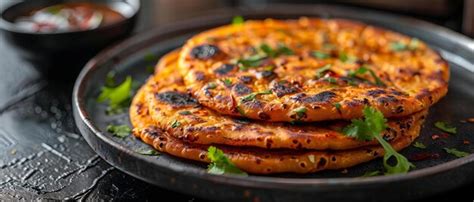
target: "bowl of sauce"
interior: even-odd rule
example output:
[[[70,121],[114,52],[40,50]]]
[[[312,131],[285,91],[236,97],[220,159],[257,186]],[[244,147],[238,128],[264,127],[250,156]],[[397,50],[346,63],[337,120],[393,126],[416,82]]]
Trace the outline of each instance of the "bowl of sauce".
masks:
[[[0,26],[8,43],[20,52],[21,56],[29,61],[43,73],[74,72],[78,72],[85,62],[103,48],[129,36],[133,30],[140,7],[140,0],[28,0],[11,4],[1,11]]]

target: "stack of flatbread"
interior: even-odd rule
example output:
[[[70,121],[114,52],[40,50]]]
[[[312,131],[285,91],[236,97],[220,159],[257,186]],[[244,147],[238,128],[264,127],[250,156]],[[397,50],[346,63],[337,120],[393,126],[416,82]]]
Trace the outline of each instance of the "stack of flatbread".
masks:
[[[382,113],[386,120],[386,128],[380,135],[397,151],[409,146],[417,137],[429,107],[446,94],[449,80],[449,68],[446,62],[423,42],[391,31],[357,22],[339,19],[316,19],[303,18],[296,20],[273,20],[251,21],[219,27],[198,34],[188,40],[182,47],[163,56],[157,64],[155,72],[134,97],[130,111],[134,135],[158,150],[178,157],[209,163],[208,148],[213,146],[223,151],[227,158],[238,168],[249,173],[264,174],[288,172],[293,173],[309,173],[323,170],[347,168],[383,156],[385,152],[377,140],[361,140],[344,133],[344,129],[355,120],[363,120],[365,108],[370,107]]]

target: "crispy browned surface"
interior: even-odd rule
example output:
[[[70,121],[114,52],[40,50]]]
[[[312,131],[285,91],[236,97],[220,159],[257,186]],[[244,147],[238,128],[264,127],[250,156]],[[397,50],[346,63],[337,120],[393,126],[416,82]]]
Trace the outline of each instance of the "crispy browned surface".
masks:
[[[180,74],[176,72],[176,52],[172,52],[161,59],[158,65],[156,75],[150,79],[137,96],[141,101],[136,101],[140,106],[135,108],[142,110],[148,106],[149,112],[156,126],[166,131],[173,137],[185,142],[203,144],[221,144],[237,146],[249,146],[273,149],[279,148],[302,149],[314,149],[319,150],[330,149],[337,150],[348,149],[377,144],[376,140],[367,142],[355,140],[340,133],[341,128],[349,123],[345,121],[336,121],[294,125],[287,123],[278,123],[244,120],[222,115],[202,106],[187,93]],[[395,140],[409,130],[420,117],[425,115],[425,112],[401,118],[391,119],[388,123],[389,127],[383,134],[386,140]]]
[[[366,162],[378,157],[383,156],[384,152],[383,148],[376,146],[369,146],[352,150],[334,151],[285,150],[270,150],[255,148],[214,145],[223,150],[227,157],[239,168],[247,172],[257,174],[286,173],[284,172],[301,173],[309,173],[323,170],[348,168],[361,163]],[[209,162],[207,155],[207,149],[209,145],[190,143],[184,142],[173,137],[156,126],[149,115],[148,109],[144,98],[145,94],[142,88],[134,99],[130,111],[131,120],[134,127],[133,134],[158,150],[178,157],[204,162]],[[418,136],[423,119],[418,119],[404,135],[391,143],[396,150],[400,150],[410,145],[413,140]]]
[[[447,63],[435,52],[420,41],[416,49],[395,52],[391,50],[391,42],[410,44],[411,38],[394,32],[352,21],[339,19],[325,20],[303,18],[299,20],[289,21],[266,20],[262,21],[249,21],[242,25],[229,25],[213,29],[195,36],[184,45],[180,55],[179,64],[186,85],[201,104],[222,113],[234,116],[241,116],[268,121],[316,121],[338,119],[349,119],[361,117],[363,106],[368,105],[376,107],[387,117],[400,117],[409,115],[427,108],[446,94],[449,77],[449,69]],[[295,55],[283,55],[266,59],[257,67],[251,67],[246,70],[241,70],[235,64],[238,59],[246,58],[257,53],[260,45],[265,43],[275,49],[282,43],[293,51]],[[369,67],[387,86],[383,87],[365,83],[351,84],[347,81],[348,71],[357,69],[362,65]],[[242,101],[242,98],[251,93],[267,91],[271,90],[272,94],[258,95],[254,101]],[[331,64],[331,71],[322,78],[316,78],[316,71],[327,64]],[[329,58],[319,59],[311,55],[311,51],[320,51],[329,54]],[[338,58],[345,54],[359,58],[354,62],[343,62]],[[368,72],[361,76],[373,83],[375,81]],[[294,110],[303,108],[307,111],[299,117]],[[328,75],[336,79],[336,84],[332,84],[327,79]],[[334,106],[338,102],[341,106],[340,111]],[[209,88],[210,83],[216,84],[216,88]],[[225,80],[232,82],[226,84]]]

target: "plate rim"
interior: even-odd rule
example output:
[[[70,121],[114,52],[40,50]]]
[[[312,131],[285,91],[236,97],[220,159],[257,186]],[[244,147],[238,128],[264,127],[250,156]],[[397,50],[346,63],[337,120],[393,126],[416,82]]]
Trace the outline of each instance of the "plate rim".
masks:
[[[98,64],[102,61],[109,59],[115,54],[120,52],[119,48],[124,47],[133,47],[137,46],[137,42],[142,43],[160,35],[170,34],[185,29],[199,28],[210,24],[210,20],[218,20],[229,19],[236,14],[247,15],[255,14],[262,11],[261,9],[271,10],[272,12],[290,14],[295,9],[288,9],[288,5],[281,4],[277,5],[272,4],[272,8],[262,8],[251,10],[247,8],[227,9],[219,9],[215,12],[227,11],[218,15],[199,17],[191,20],[187,20],[161,26],[146,32],[138,34],[120,43],[106,49],[102,51],[88,62],[79,75],[74,85],[73,94],[73,104],[74,118],[77,125],[84,125],[90,132],[109,145],[122,151],[134,158],[149,163],[154,164],[166,171],[200,179],[220,183],[258,188],[266,188],[292,190],[302,191],[303,190],[313,190],[317,188],[321,190],[344,186],[358,186],[377,185],[411,180],[434,175],[449,171],[469,164],[474,163],[474,154],[430,167],[412,171],[406,174],[383,176],[376,176],[367,178],[353,177],[327,178],[291,178],[253,175],[248,177],[244,177],[231,175],[217,175],[209,174],[203,170],[196,172],[192,171],[184,172],[175,168],[165,166],[132,151],[126,147],[114,141],[103,133],[94,125],[86,111],[85,106],[85,100],[81,99],[86,89],[85,85],[87,78],[99,68]],[[403,24],[420,27],[420,29],[427,29],[431,32],[437,32],[441,37],[446,38],[474,54],[474,41],[465,36],[450,30],[446,28],[413,18],[365,9],[328,5],[311,5],[312,8],[318,7],[318,9],[335,11],[340,12],[367,12],[371,14],[367,16],[377,17],[381,16],[388,19],[398,19],[400,24]],[[106,161],[119,169],[142,179],[142,177],[123,169],[118,165],[105,159]],[[301,9],[307,10],[308,5],[290,5],[299,9],[298,13],[302,13]],[[82,127],[78,127],[83,135],[88,131],[82,131]],[[145,179],[146,181],[156,184],[155,182]]]

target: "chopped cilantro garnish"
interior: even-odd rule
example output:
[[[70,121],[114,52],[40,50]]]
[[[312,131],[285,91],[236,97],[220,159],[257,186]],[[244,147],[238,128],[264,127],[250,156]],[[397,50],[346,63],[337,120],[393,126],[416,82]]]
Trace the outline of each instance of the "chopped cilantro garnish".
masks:
[[[412,145],[417,148],[423,149],[427,148],[423,143],[419,142],[416,142]]]
[[[357,61],[358,59],[358,58],[352,55],[347,55],[349,54],[343,52],[339,54],[339,59],[341,62],[348,63],[353,63]]]
[[[434,124],[437,128],[438,128],[445,132],[451,133],[452,134],[456,134],[457,130],[456,132],[456,127],[452,126],[449,124],[445,122],[439,121]]]
[[[333,77],[326,77],[325,80],[330,83],[332,84],[336,84],[337,82],[337,80]]]
[[[359,75],[362,75],[368,72],[372,76],[375,81],[375,85],[380,86],[385,86],[385,85],[382,81],[375,73],[372,69],[370,69],[365,66],[362,66],[357,69],[357,70],[348,72],[348,76],[351,78],[357,78],[362,79],[364,78],[360,78]]]
[[[258,95],[263,95],[272,94],[272,91],[270,90],[266,90],[261,92],[250,93],[250,94],[243,97],[241,99],[242,102],[246,102],[254,100]]]
[[[341,104],[339,103],[334,103],[335,108],[338,110],[342,109],[341,108]]]
[[[156,156],[160,154],[159,152],[153,149],[149,149],[145,150],[141,150],[135,151],[138,153],[143,155],[152,156]]]
[[[241,108],[239,107],[241,106],[236,106],[236,108],[240,115],[245,116],[246,116],[246,115],[245,111]]]
[[[326,59],[330,57],[330,54],[319,51],[313,51],[312,50],[311,55],[319,59]]]
[[[381,134],[387,127],[386,123],[387,121],[384,117],[382,113],[378,110],[374,108],[366,106],[363,111],[364,115],[364,119],[353,119],[351,124],[347,126],[343,129],[343,133],[348,136],[353,137],[359,140],[363,140],[368,141],[375,139],[381,144],[385,151],[383,162],[387,174],[404,173],[408,172],[411,167],[414,167],[414,165],[408,161],[408,159],[393,149],[393,148],[388,142],[384,140]],[[388,162],[393,156],[396,160],[396,164],[393,166],[388,163]]]
[[[109,102],[109,107],[110,111],[120,111],[118,110],[124,108],[130,99],[131,90],[132,86],[132,78],[129,76],[127,76],[126,80],[121,84],[116,87],[110,87],[106,86],[102,87],[101,92],[97,99],[98,102],[104,102],[108,100]]]
[[[228,78],[226,78],[221,81],[223,82],[225,86],[231,86],[232,85],[232,81]]]
[[[330,70],[331,66],[331,64],[327,64],[323,66],[316,71],[316,78],[322,78],[326,72]]]
[[[154,71],[154,66],[150,65],[146,66],[146,71],[149,73],[153,73]]]
[[[178,120],[174,120],[171,124],[172,129],[173,128],[176,128],[180,126],[181,124]]]
[[[249,68],[254,67],[258,67],[266,57],[264,56],[258,55],[254,55],[244,59],[240,59],[237,61],[238,67],[239,65],[240,70],[246,70]]]
[[[284,45],[282,44],[279,45],[277,49],[275,49],[271,48],[268,44],[261,44],[260,48],[266,55],[267,56],[272,58],[277,57],[280,55],[291,55],[295,53],[290,49]]]
[[[459,158],[469,156],[467,155],[471,155],[469,153],[462,151],[460,151],[454,148],[443,148],[446,152]]]
[[[144,57],[144,60],[148,62],[154,62],[158,60],[158,57],[154,54],[152,52],[148,52]]]
[[[395,51],[399,52],[397,51],[413,50],[417,49],[419,45],[419,40],[415,38],[414,38],[412,39],[411,39],[408,45],[402,42],[398,42],[400,41],[390,43],[390,46],[391,50]]]
[[[211,162],[208,166],[207,172],[213,174],[221,175],[224,174],[230,174],[247,176],[247,173],[246,173],[242,171],[231,162],[225,155],[223,151],[213,146],[209,146],[207,156]]]
[[[240,25],[244,23],[244,18],[241,16],[234,16],[232,20],[232,25]]]
[[[361,177],[371,177],[381,175],[381,172],[378,170],[374,171],[368,171],[364,173]]]
[[[297,116],[298,120],[299,119],[303,118],[306,114],[307,110],[305,107],[300,107],[293,110],[293,111]]]
[[[181,115],[191,115],[192,113],[191,112],[186,110],[187,111],[183,111],[177,112]]]
[[[115,85],[115,78],[116,72],[114,71],[109,71],[106,76],[105,82],[105,86],[110,87],[116,86]]]
[[[124,138],[128,136],[131,132],[131,129],[126,125],[108,125],[106,129],[107,131],[111,133],[115,136],[120,138]]]
[[[217,84],[213,82],[211,82],[207,84],[207,89],[215,89],[217,86]]]

